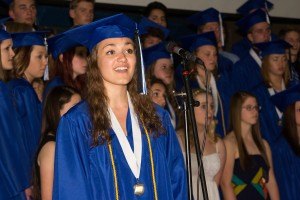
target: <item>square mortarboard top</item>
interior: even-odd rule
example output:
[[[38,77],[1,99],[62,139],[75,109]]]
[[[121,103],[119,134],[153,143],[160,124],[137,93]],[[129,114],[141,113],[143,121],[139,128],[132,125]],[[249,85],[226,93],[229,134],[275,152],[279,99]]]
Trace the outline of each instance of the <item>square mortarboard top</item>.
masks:
[[[4,30],[0,29],[0,42],[4,40],[9,39],[11,38],[11,34],[7,32]]]
[[[25,32],[15,33],[11,34],[13,41],[13,47],[16,48],[20,47],[37,45],[41,46],[45,46],[45,37],[48,32],[44,31],[37,31],[33,32]]]
[[[143,55],[145,67],[146,69],[153,63],[157,60],[162,58],[166,58],[170,59],[171,58],[170,54],[166,49],[164,43],[161,42],[161,43],[155,45],[148,48],[143,49]]]
[[[255,24],[263,22],[267,22],[268,24],[268,17],[266,12],[260,9],[257,10],[249,14],[238,21],[237,20],[236,24],[240,29],[242,32],[246,34],[250,30],[251,26],[252,28]]]
[[[59,55],[69,50],[74,47],[80,46],[82,45],[68,37],[63,33],[60,34],[55,36],[48,39],[48,49],[49,53],[51,53],[54,59],[57,59]]]
[[[118,14],[113,16],[98,20],[94,22],[74,28],[64,33],[65,35],[79,43],[84,46],[88,48],[90,53],[94,47],[100,42],[105,39],[112,38],[116,38],[127,37],[133,39],[136,26],[135,22],[125,15],[123,14]]]
[[[285,90],[272,96],[271,95],[271,100],[280,111],[283,112],[287,109],[287,107],[298,101],[300,101],[300,84],[298,84]]]
[[[238,13],[244,15],[250,14],[252,12],[258,9],[266,9],[266,7],[269,11],[273,6],[273,3],[270,2],[265,0],[248,0],[248,1],[241,5],[237,10]]]
[[[190,49],[188,50],[192,52],[194,51],[199,47],[206,45],[211,45],[216,47],[217,45],[217,43],[214,32],[212,31],[210,32],[208,32],[200,34],[194,34],[182,37],[178,40],[181,42],[181,46],[186,49]]]
[[[291,46],[291,45],[285,41],[283,40],[277,40],[273,41],[254,44],[261,52],[260,53],[261,58],[271,54],[285,54],[286,52],[285,50],[292,47]]]
[[[203,11],[198,12],[188,18],[187,20],[191,23],[197,26],[201,26],[209,22],[216,22],[220,23],[219,18],[220,12],[214,8],[209,8]]]
[[[140,35],[147,34],[148,34],[148,30],[151,26],[151,28],[156,28],[162,31],[163,35],[164,35],[164,39],[165,39],[169,36],[170,30],[152,21],[147,18],[143,17],[140,22],[138,26],[139,32]]]

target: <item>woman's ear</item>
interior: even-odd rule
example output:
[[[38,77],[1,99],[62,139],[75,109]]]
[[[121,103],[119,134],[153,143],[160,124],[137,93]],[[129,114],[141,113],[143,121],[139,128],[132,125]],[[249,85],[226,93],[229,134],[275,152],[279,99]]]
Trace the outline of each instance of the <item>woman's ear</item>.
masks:
[[[59,61],[62,62],[63,62],[63,54],[60,54],[59,57]]]

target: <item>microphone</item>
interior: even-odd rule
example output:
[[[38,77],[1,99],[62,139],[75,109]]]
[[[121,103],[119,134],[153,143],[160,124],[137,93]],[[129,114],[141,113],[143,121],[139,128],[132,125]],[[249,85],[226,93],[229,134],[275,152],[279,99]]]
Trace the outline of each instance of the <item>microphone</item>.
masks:
[[[168,52],[177,54],[178,55],[182,58],[188,61],[191,61],[204,67],[205,68],[206,68],[203,61],[197,57],[193,54],[186,50],[178,46],[176,42],[171,41],[167,43],[166,48]]]

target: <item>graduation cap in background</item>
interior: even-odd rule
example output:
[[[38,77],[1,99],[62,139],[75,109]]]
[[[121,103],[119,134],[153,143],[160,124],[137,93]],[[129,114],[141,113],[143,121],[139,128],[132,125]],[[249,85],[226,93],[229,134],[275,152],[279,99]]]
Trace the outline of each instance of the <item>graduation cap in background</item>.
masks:
[[[7,32],[4,30],[0,29],[0,41],[7,40],[5,39],[10,39],[11,38],[11,34]]]
[[[273,41],[267,42],[254,44],[260,51],[260,56],[263,57],[264,57],[271,54],[285,54],[287,49],[293,47],[290,44],[283,40],[275,40],[277,41]]]
[[[0,19],[0,29],[6,30],[6,26],[5,23],[12,18],[9,17],[4,18]]]
[[[243,15],[247,15],[254,11],[258,9],[263,9],[268,12],[269,10],[273,8],[273,3],[270,2],[265,0],[248,0],[248,1],[241,5],[237,10],[238,13]]]
[[[249,14],[238,21],[237,20],[236,24],[244,34],[248,33],[251,27],[258,23],[265,22],[269,23],[268,18],[268,14],[264,11],[260,9],[257,10]]]
[[[224,36],[223,25],[222,14],[217,10],[214,8],[208,8],[208,9],[198,12],[188,18],[187,20],[194,25],[195,25],[198,27],[210,22],[215,22],[219,23],[220,29],[220,33],[222,45],[223,47],[225,44]]]
[[[271,100],[280,111],[283,112],[285,111],[287,107],[294,103],[298,101],[300,101],[300,84],[298,84],[296,85],[276,94],[272,96],[271,95]]]
[[[37,45],[42,46],[47,46],[46,39],[45,39],[48,32],[44,31],[36,31],[34,32],[25,32],[15,33],[11,34],[13,41],[13,47],[15,48],[29,46]]]
[[[181,46],[185,49],[190,49],[188,50],[192,52],[194,51],[199,47],[206,45],[211,45],[216,47],[217,45],[217,43],[214,32],[212,31],[210,32],[208,32],[200,34],[195,34],[182,37],[178,40],[181,42]]]
[[[155,62],[157,60],[163,58],[171,59],[171,56],[169,52],[168,53],[165,47],[165,44],[161,42],[161,43],[155,45],[148,48],[143,49],[143,53],[144,61],[146,69],[147,70],[151,64]]]
[[[147,18],[143,17],[140,22],[138,26],[139,32],[140,35],[147,34],[148,34],[148,29],[151,28],[156,28],[160,30],[160,32],[161,30],[164,36],[164,40],[165,39],[169,36],[170,30],[152,21]]]
[[[133,39],[136,27],[135,22],[125,15],[123,14],[118,14],[113,16],[98,20],[89,24],[77,27],[65,32],[64,34],[71,39],[72,39],[84,46],[88,48],[90,53],[95,46],[104,39],[113,38],[127,37]]]
[[[71,39],[64,34],[63,33],[58,35],[57,35],[48,39],[48,52],[51,53],[53,58],[56,59],[57,59],[59,55],[69,50],[74,47],[81,46],[81,44]]]

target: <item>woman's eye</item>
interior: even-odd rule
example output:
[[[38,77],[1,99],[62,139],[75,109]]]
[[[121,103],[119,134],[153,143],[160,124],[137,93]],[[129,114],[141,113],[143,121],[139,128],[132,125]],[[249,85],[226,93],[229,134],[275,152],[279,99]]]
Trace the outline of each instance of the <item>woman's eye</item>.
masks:
[[[111,51],[107,51],[106,54],[107,55],[112,55],[116,52],[113,50],[109,50]]]
[[[132,49],[127,49],[126,52],[128,54],[133,54],[134,52],[134,50]]]
[[[159,95],[158,92],[153,92],[153,96],[156,97],[160,96]]]

